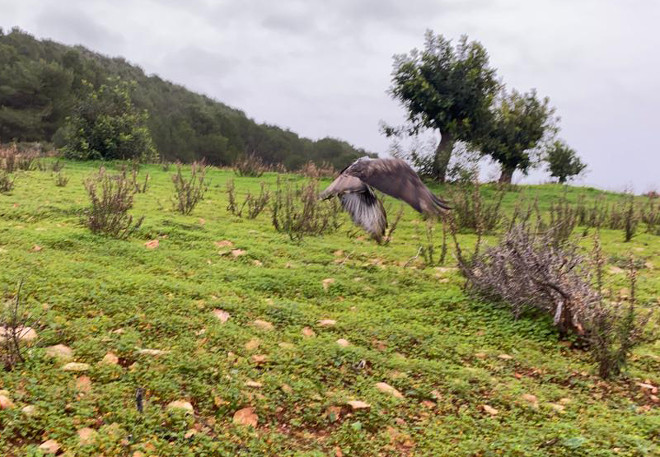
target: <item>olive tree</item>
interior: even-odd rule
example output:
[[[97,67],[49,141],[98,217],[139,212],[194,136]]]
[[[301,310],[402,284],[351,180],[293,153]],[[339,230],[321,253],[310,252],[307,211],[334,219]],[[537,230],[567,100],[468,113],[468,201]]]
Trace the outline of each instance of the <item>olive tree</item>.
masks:
[[[579,175],[585,170],[587,165],[583,163],[577,155],[575,150],[571,148],[561,140],[557,140],[548,149],[545,159],[548,165],[547,169],[553,177],[557,178],[559,183],[564,183],[573,178]]]

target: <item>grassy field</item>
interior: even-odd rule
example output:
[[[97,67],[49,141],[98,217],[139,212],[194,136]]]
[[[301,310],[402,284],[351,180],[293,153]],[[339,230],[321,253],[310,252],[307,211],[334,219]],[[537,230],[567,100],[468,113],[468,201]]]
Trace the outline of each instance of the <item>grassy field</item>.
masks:
[[[50,171],[19,172],[12,193],[0,195],[0,286],[10,301],[21,278],[26,308],[40,319],[22,365],[0,375],[0,391],[14,406],[0,411],[0,456],[40,456],[39,444],[55,439],[66,456],[260,456],[658,456],[660,435],[660,410],[638,383],[660,384],[660,344],[642,346],[635,353],[623,379],[605,382],[598,379],[587,353],[567,348],[547,319],[527,316],[515,321],[507,309],[466,296],[451,254],[444,265],[426,267],[414,257],[425,235],[422,220],[408,207],[390,245],[379,246],[364,236],[346,235],[352,228],[347,218],[337,233],[295,241],[273,229],[268,210],[254,220],[236,218],[226,211],[225,182],[233,177],[238,194],[257,190],[261,181],[275,183],[274,173],[260,178],[236,178],[231,171],[213,169],[207,174],[211,184],[205,200],[187,217],[173,211],[171,174],[154,165],[141,168],[152,176],[148,192],[136,195],[133,214],[146,216],[142,227],[125,242],[94,235],[79,222],[88,201],[82,182],[99,164],[66,163],[65,173],[71,178],[67,187],[56,187]],[[616,267],[617,259],[631,253],[646,263],[639,273],[639,299],[646,307],[657,307],[660,284],[660,238],[640,230],[631,243],[624,243],[622,231],[602,231],[608,282],[616,292],[627,286],[625,274]],[[538,197],[542,209],[564,193],[561,187],[545,184],[507,193],[504,203],[508,213],[522,193]],[[69,360],[52,358],[47,348],[60,343],[73,349]],[[568,198],[599,193],[592,189],[570,188]],[[144,413],[136,411],[136,389],[144,388]],[[70,361],[88,364],[82,372],[64,370]],[[167,405],[175,401],[189,402],[195,412]],[[235,413],[237,419],[258,420],[256,428],[235,423]],[[468,247],[476,236],[461,233],[460,240]],[[151,239],[160,242],[154,250],[144,245]],[[590,235],[580,242],[590,250]]]

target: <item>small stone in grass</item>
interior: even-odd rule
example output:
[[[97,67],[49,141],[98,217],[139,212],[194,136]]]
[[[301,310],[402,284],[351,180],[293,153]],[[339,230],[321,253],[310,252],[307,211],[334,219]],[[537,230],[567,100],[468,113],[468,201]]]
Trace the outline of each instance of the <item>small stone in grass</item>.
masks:
[[[268,331],[270,331],[274,329],[274,328],[273,324],[267,321],[258,319],[253,322],[254,326],[261,330]]]
[[[187,401],[183,400],[178,400],[170,402],[167,406],[167,410],[182,410],[186,412],[186,414],[194,414],[194,409],[191,403]]]
[[[47,347],[45,352],[48,357],[57,359],[63,361],[67,361],[73,359],[73,350],[69,347],[65,345],[61,344],[56,345]]]
[[[336,324],[336,320],[330,319],[323,319],[319,321],[318,325],[322,327],[330,327],[335,325]]]
[[[213,315],[222,323],[224,323],[228,321],[230,317],[229,313],[223,310],[219,309],[214,309],[213,311]]]
[[[303,337],[304,336],[310,338],[316,336],[316,333],[309,327],[304,327],[302,330]]]
[[[4,395],[0,395],[0,410],[4,410],[14,408],[14,404],[8,396]]]
[[[47,454],[57,454],[61,447],[59,443],[55,440],[51,439],[46,441],[39,446],[39,449],[43,452]]]
[[[501,354],[497,357],[503,360],[510,360],[514,358],[510,355],[506,354]]]
[[[74,372],[83,372],[89,370],[90,366],[90,365],[86,363],[70,362],[63,366],[62,369],[63,371]]]
[[[145,247],[148,249],[153,249],[151,250],[158,248],[159,244],[159,240],[158,239],[154,239],[145,243]]]
[[[357,400],[356,400],[345,402],[354,410],[370,409],[371,405],[365,402]]]
[[[395,397],[396,398],[404,398],[403,394],[397,390],[397,389],[390,385],[384,382],[380,382],[376,383],[376,388],[380,391],[384,393],[386,393]]]
[[[110,352],[108,352],[103,358],[101,361],[102,364],[111,365],[116,365],[119,363],[119,359],[114,353]]]
[[[235,412],[233,418],[233,422],[238,425],[249,426],[256,428],[258,421],[258,417],[255,413],[253,407],[246,407]]]
[[[261,343],[261,342],[259,339],[253,338],[245,344],[245,348],[250,351],[257,349]]]
[[[341,338],[343,339],[339,339],[335,342],[340,346],[342,347],[346,347],[350,346],[350,342],[348,340]]]
[[[488,405],[482,405],[482,409],[487,413],[493,416],[497,415],[498,414],[498,410]]]

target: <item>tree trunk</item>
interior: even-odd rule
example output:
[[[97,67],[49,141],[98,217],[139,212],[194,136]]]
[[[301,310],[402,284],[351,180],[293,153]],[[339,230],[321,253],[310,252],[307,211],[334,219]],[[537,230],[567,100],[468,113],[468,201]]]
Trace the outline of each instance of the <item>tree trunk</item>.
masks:
[[[512,180],[512,177],[515,171],[515,167],[505,166],[507,165],[502,165],[501,170],[501,175],[499,179],[499,183],[507,184],[511,184]]]
[[[441,183],[445,183],[448,165],[451,157],[454,142],[453,137],[450,133],[446,132],[441,134],[441,140],[436,150],[433,165],[433,176],[435,180]]]

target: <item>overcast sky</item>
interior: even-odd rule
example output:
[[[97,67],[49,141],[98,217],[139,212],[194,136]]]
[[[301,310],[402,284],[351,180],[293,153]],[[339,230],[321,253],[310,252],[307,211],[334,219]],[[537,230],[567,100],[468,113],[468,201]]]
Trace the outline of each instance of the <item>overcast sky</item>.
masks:
[[[660,35],[658,31],[660,0],[255,0],[229,1],[193,0],[182,1],[74,0],[0,0],[0,26],[6,29],[16,25],[36,36],[70,44],[80,44],[107,55],[122,56],[144,69],[245,111],[247,115],[258,121],[279,125],[311,138],[334,136],[374,152],[386,153],[391,142],[379,132],[379,121],[397,124],[403,119],[403,109],[388,96],[393,55],[422,47],[426,28],[456,40],[462,33],[483,43],[491,57],[491,62],[509,88],[525,91],[535,87],[540,95],[549,97],[561,118],[561,135],[588,163],[590,172],[578,182],[618,191],[632,185],[637,193],[660,188],[660,116]],[[547,173],[534,172],[525,182],[546,181]]]

